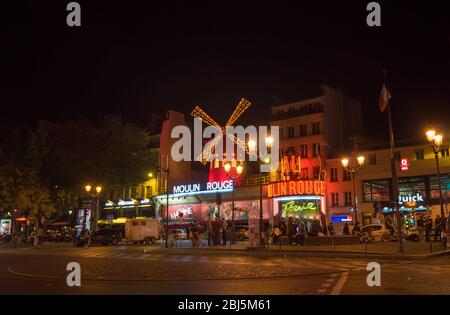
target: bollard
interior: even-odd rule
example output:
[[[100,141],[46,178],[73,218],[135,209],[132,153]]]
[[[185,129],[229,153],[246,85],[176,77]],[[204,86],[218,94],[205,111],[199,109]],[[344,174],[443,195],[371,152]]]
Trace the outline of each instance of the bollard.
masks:
[[[364,243],[365,251],[367,254],[367,242],[365,236],[364,238]]]
[[[335,250],[335,244],[334,235],[332,235],[332,242],[333,250]]]
[[[307,238],[308,238],[306,234],[304,239],[305,241],[305,251],[307,248]]]
[[[431,236],[429,238],[429,245],[430,253],[432,253],[433,249],[432,251],[432,247]]]

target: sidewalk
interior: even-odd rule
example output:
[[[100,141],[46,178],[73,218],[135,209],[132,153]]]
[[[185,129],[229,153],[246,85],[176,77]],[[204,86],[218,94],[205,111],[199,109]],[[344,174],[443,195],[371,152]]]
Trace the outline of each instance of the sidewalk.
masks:
[[[265,248],[253,247],[246,241],[240,241],[230,246],[229,242],[226,246],[205,246],[194,248],[189,240],[177,241],[176,247],[168,249],[164,248],[164,243],[159,246],[153,246],[145,250],[146,253],[189,254],[203,254],[250,255],[284,255],[307,256],[322,256],[349,258],[364,258],[419,259],[423,259],[442,256],[450,254],[450,249],[442,251],[442,243],[438,242],[427,243],[423,242],[404,242],[404,254],[399,253],[399,242],[379,242],[367,244],[335,245],[337,246],[323,245],[299,246],[281,245],[270,245]]]

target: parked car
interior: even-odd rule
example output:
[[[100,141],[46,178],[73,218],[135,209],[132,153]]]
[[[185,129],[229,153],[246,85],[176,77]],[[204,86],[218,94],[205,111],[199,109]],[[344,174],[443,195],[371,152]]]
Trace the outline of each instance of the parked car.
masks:
[[[394,226],[394,233],[392,237],[390,230],[386,228],[385,224],[371,224],[365,226],[361,228],[361,233],[367,233],[371,236],[374,241],[382,241],[386,242],[398,239],[397,238],[397,232]],[[419,241],[419,235],[417,229],[412,229],[404,230],[403,232],[406,240],[415,242]]]
[[[106,245],[112,244],[110,245],[116,245],[120,243],[122,237],[120,231],[119,231],[115,229],[103,229],[93,232],[92,237],[91,235],[92,239],[91,245],[97,244]],[[85,235],[83,235],[78,238],[78,246],[82,246],[86,244],[87,240],[84,236]]]

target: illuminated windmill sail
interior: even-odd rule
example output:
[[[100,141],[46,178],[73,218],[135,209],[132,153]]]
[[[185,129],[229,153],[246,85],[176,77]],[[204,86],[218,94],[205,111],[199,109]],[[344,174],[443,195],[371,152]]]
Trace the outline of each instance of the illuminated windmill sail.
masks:
[[[244,140],[239,139],[232,134],[225,133],[228,126],[232,126],[239,118],[248,108],[252,104],[244,98],[242,98],[236,107],[234,111],[228,120],[224,127],[221,126],[205,112],[198,106],[195,107],[191,114],[193,117],[202,119],[202,121],[209,125],[216,127],[222,130],[222,135],[217,136],[212,140],[208,144],[203,150],[203,152],[195,159],[205,164],[209,161],[212,162],[215,158],[215,149],[217,145],[222,139],[223,135],[226,135],[230,139],[237,145],[244,149],[247,153],[248,151],[247,147]],[[221,159],[224,157],[219,157],[217,158]]]

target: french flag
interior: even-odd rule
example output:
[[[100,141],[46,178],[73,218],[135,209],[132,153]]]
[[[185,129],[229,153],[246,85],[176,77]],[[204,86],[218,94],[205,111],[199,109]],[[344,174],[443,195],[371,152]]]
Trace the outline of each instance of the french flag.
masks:
[[[382,113],[386,108],[387,108],[389,100],[391,97],[391,95],[388,89],[387,88],[385,83],[383,83],[383,85],[381,93],[379,102],[379,106]]]

